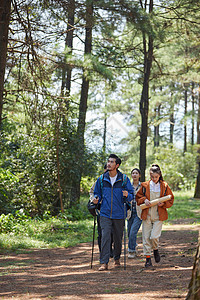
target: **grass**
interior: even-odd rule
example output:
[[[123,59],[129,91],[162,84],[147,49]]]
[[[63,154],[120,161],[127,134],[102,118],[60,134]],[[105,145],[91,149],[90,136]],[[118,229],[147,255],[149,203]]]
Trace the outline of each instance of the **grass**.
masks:
[[[94,224],[92,216],[87,211],[86,204],[86,200],[82,198],[80,212],[77,212],[77,215],[84,214],[85,219],[74,221],[71,217],[61,216],[56,218],[54,217],[50,217],[46,220],[26,218],[16,219],[13,220],[13,215],[10,220],[8,217],[2,224],[3,218],[0,222],[0,252],[3,253],[13,251],[21,251],[22,249],[68,247],[74,246],[80,243],[92,241],[93,231],[93,224]],[[200,200],[196,200],[192,198],[194,192],[190,191],[180,191],[174,193],[175,199],[173,206],[167,210],[169,216],[168,223],[178,219],[191,219],[191,223],[200,223]]]
[[[195,223],[200,223],[200,200],[197,200],[193,198],[193,191],[177,191],[179,192],[174,192],[175,199],[172,207],[168,209],[168,215],[169,217],[168,222],[179,219],[189,219],[194,220]]]
[[[24,227],[20,226],[24,229],[22,231],[3,233],[0,234],[0,249],[7,252],[19,249],[44,248],[48,248],[65,247],[74,246],[79,243],[91,241],[92,238],[93,220],[74,221],[74,222],[61,219],[51,219],[47,221],[35,220],[29,220]]]

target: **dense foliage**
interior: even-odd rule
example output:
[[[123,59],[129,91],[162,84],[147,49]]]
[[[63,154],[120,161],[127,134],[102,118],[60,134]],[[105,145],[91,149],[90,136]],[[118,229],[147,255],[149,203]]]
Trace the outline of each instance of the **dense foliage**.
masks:
[[[81,198],[82,205],[76,210],[70,209],[67,213],[56,215],[58,216],[52,217],[47,211],[43,216],[43,218],[37,217],[32,218],[25,214],[24,210],[16,211],[14,215],[10,213],[6,215],[2,214],[0,217],[0,245],[1,251],[9,251],[30,248],[45,248],[66,247],[73,246],[79,243],[92,241],[94,220],[92,216],[88,213],[86,206],[87,198]],[[168,211],[169,218],[167,222],[170,223],[178,219],[189,219],[191,223],[200,223],[199,205],[200,200],[191,199],[192,191],[180,192],[175,192],[175,201],[173,206]]]
[[[194,189],[198,168],[200,136],[199,49],[199,24],[198,19],[200,5],[198,1],[125,1],[93,1],[89,0],[43,1],[27,0],[18,1],[12,0],[4,80],[4,94],[0,96],[0,148],[0,213],[7,214],[22,211],[30,217],[43,216],[47,213],[53,216],[59,215],[60,211],[67,213],[80,205],[80,195],[88,192],[90,187],[102,171],[103,166],[110,151],[115,152],[121,156],[123,161],[121,170],[129,175],[133,167],[141,167],[147,178],[150,165],[156,161],[161,167],[164,178],[174,190]],[[123,117],[122,126],[128,128],[126,137],[114,139],[117,135],[116,130],[109,132],[108,120],[117,112]]]

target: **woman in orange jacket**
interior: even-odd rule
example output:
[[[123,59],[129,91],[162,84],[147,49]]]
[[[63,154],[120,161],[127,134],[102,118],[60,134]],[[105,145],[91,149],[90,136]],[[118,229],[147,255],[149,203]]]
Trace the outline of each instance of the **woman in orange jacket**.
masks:
[[[142,183],[140,188],[136,195],[136,201],[138,206],[144,203],[148,207],[142,210],[141,219],[143,220],[142,225],[142,229],[143,249],[146,260],[145,267],[152,266],[151,257],[151,253],[153,248],[154,258],[157,264],[160,260],[160,255],[158,250],[159,238],[161,234],[163,221],[167,220],[168,218],[167,208],[172,207],[174,200],[174,196],[170,188],[167,183],[163,180],[162,173],[160,168],[157,164],[153,164],[150,170],[150,180]],[[150,200],[151,201],[155,199],[160,198],[167,195],[171,195],[171,199],[161,203],[160,201],[156,206],[151,206]]]

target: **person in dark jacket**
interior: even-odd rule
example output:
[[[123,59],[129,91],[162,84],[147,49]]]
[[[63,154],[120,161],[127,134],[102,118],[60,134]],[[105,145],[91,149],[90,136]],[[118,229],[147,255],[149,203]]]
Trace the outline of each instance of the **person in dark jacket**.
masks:
[[[103,177],[103,191],[101,187],[100,178],[98,178],[95,187],[94,191],[95,199],[92,201],[95,203],[101,203],[100,216],[100,221],[102,233],[100,261],[101,267],[100,265],[99,271],[103,271],[108,269],[108,264],[110,256],[110,249],[111,233],[113,233],[114,245],[114,259],[116,267],[120,266],[120,258],[122,246],[122,241],[124,224],[126,216],[124,213],[124,199],[125,197],[127,202],[131,202],[134,197],[133,188],[130,181],[128,177],[125,186],[123,186],[123,175],[118,169],[121,163],[121,159],[115,154],[111,154],[108,159],[107,164],[107,168],[108,172],[105,173]]]
[[[100,210],[98,209],[96,209],[97,223],[97,230],[98,234],[97,238],[98,242],[99,252],[101,251],[101,238],[102,236],[100,222]],[[96,184],[96,180],[95,182],[92,186],[89,192],[90,198],[90,200],[92,203],[95,197],[94,196],[94,189]],[[111,259],[113,256],[113,234],[111,234],[110,255]],[[107,172],[107,162],[104,166],[104,173]]]

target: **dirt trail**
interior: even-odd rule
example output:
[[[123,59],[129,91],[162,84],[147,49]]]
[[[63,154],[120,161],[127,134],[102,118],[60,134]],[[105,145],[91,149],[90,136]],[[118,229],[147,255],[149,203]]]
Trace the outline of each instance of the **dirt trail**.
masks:
[[[86,243],[72,248],[46,249],[29,251],[27,250],[20,254],[12,253],[7,256],[0,254],[0,299],[50,299],[57,299],[61,300],[70,299],[78,300],[85,299],[91,300],[92,299],[114,299],[118,300],[131,299],[151,300],[154,299],[185,299],[187,292],[187,288],[190,281],[198,235],[199,226],[195,225],[186,224],[182,223],[168,226],[164,226],[160,242],[161,263],[157,264],[153,262],[154,267],[150,269],[144,269],[144,259],[142,255],[142,249],[141,230],[138,237],[139,251],[138,259],[126,259],[127,266],[125,271],[123,267],[123,255],[121,259],[122,266],[115,270],[112,259],[109,264],[109,270],[105,272],[98,272],[99,263],[98,260],[98,250],[97,243],[95,243],[93,268],[90,268],[91,252],[91,243]]]

